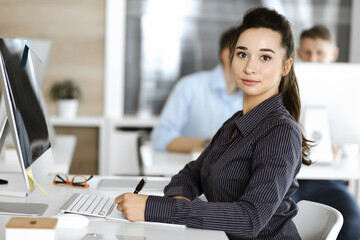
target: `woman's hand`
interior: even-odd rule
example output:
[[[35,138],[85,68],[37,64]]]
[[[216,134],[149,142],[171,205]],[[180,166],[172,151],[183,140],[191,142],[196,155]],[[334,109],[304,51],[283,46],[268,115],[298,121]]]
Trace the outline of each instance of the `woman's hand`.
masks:
[[[114,200],[117,205],[118,203],[117,208],[123,215],[126,218],[130,221],[145,221],[145,212],[146,202],[148,198],[148,195],[137,194],[131,193],[126,193],[119,196]]]

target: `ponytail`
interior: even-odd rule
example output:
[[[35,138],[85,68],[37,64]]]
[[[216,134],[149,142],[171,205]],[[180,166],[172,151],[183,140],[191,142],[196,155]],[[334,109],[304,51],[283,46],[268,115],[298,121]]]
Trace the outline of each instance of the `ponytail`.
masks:
[[[299,89],[296,76],[294,71],[294,67],[292,66],[289,72],[286,76],[282,77],[279,87],[279,93],[281,93],[283,98],[283,102],[285,107],[299,125],[301,109],[301,105]],[[302,138],[302,163],[305,165],[311,165],[312,161],[309,159],[310,151],[313,142],[305,138],[305,136],[301,132]]]

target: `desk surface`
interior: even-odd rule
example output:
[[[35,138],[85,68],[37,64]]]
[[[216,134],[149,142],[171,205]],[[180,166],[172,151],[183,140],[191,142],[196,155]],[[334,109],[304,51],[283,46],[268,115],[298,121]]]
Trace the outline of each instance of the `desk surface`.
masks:
[[[88,233],[93,233],[111,235],[136,236],[145,236],[147,240],[155,240],[170,239],[174,240],[211,239],[218,240],[227,239],[225,232],[216,231],[202,230],[190,228],[184,228],[158,227],[137,223],[117,222],[94,217],[89,217],[90,221],[88,227],[81,229],[56,229],[58,240],[65,239],[69,240],[74,239],[80,239]],[[49,181],[42,186],[48,191],[49,195],[44,195],[38,188],[27,198],[19,198],[0,196],[0,201],[24,202],[37,203],[46,203],[50,205],[42,217],[51,217],[57,214],[59,209],[72,194],[76,192],[86,192],[104,195],[110,197],[115,197],[124,192],[132,191],[141,178],[139,177],[103,177],[95,176],[90,182],[90,188],[86,189],[79,189],[68,186],[62,187],[52,185],[53,176],[49,176]],[[171,179],[167,178],[154,178],[148,177],[148,183],[144,188],[142,192],[145,194],[153,193],[157,193],[161,194],[161,188]],[[5,227],[11,216],[4,215],[0,215],[0,239],[5,239]],[[116,184],[109,184],[111,179]],[[7,173],[9,175],[16,173]]]

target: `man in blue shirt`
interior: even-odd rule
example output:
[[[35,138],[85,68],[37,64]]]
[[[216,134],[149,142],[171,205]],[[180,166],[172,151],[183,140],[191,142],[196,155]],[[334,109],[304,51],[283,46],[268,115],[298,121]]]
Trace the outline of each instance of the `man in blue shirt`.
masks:
[[[344,218],[344,223],[337,239],[356,240],[360,239],[360,210],[356,201],[348,191],[344,181],[328,180],[299,180],[299,190],[291,197],[297,202],[301,200],[308,200],[322,203],[333,207],[340,211]],[[305,31],[301,34],[300,47],[297,52],[301,60],[307,62],[321,62],[328,63],[336,61],[338,54],[338,49],[332,36],[329,30],[323,26],[315,26]]]
[[[159,122],[152,132],[151,137],[153,145],[158,149],[179,152],[189,152],[195,149],[204,147],[209,140],[213,136],[223,123],[237,111],[242,108],[242,92],[238,90],[233,82],[229,68],[229,44],[235,29],[232,28],[224,32],[220,40],[220,54],[221,65],[216,66],[213,70],[200,72],[187,76],[179,80],[169,96],[160,116]]]

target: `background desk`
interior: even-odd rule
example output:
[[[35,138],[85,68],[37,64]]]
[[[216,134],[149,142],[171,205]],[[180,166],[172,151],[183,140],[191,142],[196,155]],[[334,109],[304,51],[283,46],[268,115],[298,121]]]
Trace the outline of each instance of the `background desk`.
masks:
[[[88,227],[81,229],[56,229],[58,240],[67,239],[65,240],[80,239],[88,233],[92,233],[112,235],[137,236],[145,236],[147,240],[196,240],[200,239],[215,240],[225,240],[227,238],[224,232],[186,228],[156,227],[139,223],[131,223],[106,220],[102,218],[93,217],[89,217],[90,221]],[[0,201],[26,202],[43,203],[50,204],[43,217],[50,217],[56,215],[59,209],[74,192],[88,193],[93,193],[115,198],[115,197],[124,192],[132,192],[142,177],[105,177],[95,176],[89,183],[91,188],[85,189],[80,189],[67,186],[63,187],[52,185],[53,176],[49,176],[48,182],[42,185],[48,191],[49,195],[44,195],[38,188],[27,198],[17,198],[0,196]],[[163,192],[159,189],[168,184],[169,178],[154,178],[148,177],[148,183],[144,188],[142,193],[147,194],[160,194]],[[5,239],[5,227],[11,216],[4,215],[0,215],[0,239]],[[15,177],[14,173],[8,173],[6,178],[10,180]]]
[[[54,160],[54,165],[50,173],[69,173],[74,151],[76,146],[76,140],[77,142],[76,136],[72,135],[56,135],[56,142],[52,145]],[[21,172],[18,158],[15,147],[14,149],[8,150],[2,152],[4,155],[0,162],[0,171],[4,171],[4,168],[8,172]]]

